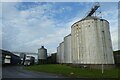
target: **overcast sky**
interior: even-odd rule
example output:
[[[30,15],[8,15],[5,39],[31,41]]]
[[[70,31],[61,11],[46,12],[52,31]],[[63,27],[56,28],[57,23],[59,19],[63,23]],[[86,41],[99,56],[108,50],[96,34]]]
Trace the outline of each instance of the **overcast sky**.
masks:
[[[59,44],[59,43],[63,41],[63,37],[69,34],[70,34],[71,29],[71,25],[75,22],[83,18],[90,9],[92,7],[93,3],[77,2],[78,3],[72,2],[57,2],[59,3],[51,2],[48,3],[44,2],[5,2],[7,3],[2,3],[2,16],[0,13],[0,21],[3,21],[0,24],[1,25],[2,24],[2,28],[0,34],[2,34],[2,41],[0,37],[0,39],[2,42],[2,46],[1,48],[12,51],[34,52],[37,52],[38,48],[39,48],[43,45],[48,49],[48,53],[56,52],[58,50],[56,49]],[[110,22],[110,28],[111,36],[112,40],[113,50],[118,50],[118,3],[113,2],[109,3],[111,2],[103,3],[103,2],[99,4],[101,4],[101,8],[97,11],[101,10],[102,12],[102,17]]]

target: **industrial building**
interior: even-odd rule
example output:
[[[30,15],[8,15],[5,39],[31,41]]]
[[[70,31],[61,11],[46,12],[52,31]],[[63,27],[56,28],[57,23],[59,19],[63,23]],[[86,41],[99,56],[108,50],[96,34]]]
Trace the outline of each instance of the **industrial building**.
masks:
[[[16,64],[20,64],[21,60],[19,56],[16,55],[9,51],[0,49],[0,51],[2,54],[2,65],[6,65],[7,64],[11,65]]]
[[[74,23],[71,27],[71,35],[64,37],[64,41],[62,43],[61,42],[57,48],[57,62],[60,63],[68,63],[84,65],[102,65],[100,64],[113,65],[114,63],[114,59],[112,47],[111,37],[110,35],[109,22],[106,20],[93,15],[95,12],[100,6],[99,4],[95,4],[92,9],[91,9],[87,15],[87,16],[80,20]]]
[[[115,64],[118,65],[120,64],[120,50],[112,52],[114,53]]]
[[[43,46],[42,45],[40,49],[38,49],[38,62],[42,64],[47,63],[47,49],[43,48],[45,47]]]
[[[57,54],[56,56],[57,53],[51,53],[51,55],[47,57],[47,63],[50,64],[56,64],[57,62],[56,58]]]

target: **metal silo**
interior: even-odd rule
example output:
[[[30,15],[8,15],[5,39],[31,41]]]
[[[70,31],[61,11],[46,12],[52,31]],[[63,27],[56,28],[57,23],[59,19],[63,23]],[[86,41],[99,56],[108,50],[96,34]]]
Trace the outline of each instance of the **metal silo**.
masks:
[[[60,43],[60,63],[64,63],[64,41]]]
[[[60,53],[61,55],[60,50],[60,44],[57,48],[57,62],[60,63]]]
[[[72,63],[71,57],[72,59],[71,52],[71,34],[70,34],[65,37],[64,38],[64,59],[65,63]]]
[[[39,63],[46,63],[47,59],[47,49],[43,48],[45,47],[43,46],[39,49],[38,50],[38,57]]]
[[[97,17],[89,16],[73,24],[71,28],[71,36],[72,34],[71,38],[72,44],[71,43],[72,47],[72,54],[73,58],[72,59],[73,63],[82,64],[114,64],[114,59],[113,55],[111,39],[110,35],[109,26],[109,22],[107,20],[98,18]]]

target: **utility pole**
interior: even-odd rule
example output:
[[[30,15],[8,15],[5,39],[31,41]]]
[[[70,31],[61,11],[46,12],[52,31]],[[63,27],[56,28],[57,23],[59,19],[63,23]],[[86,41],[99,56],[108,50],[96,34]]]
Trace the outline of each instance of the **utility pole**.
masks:
[[[102,63],[102,75],[104,72],[104,65]]]

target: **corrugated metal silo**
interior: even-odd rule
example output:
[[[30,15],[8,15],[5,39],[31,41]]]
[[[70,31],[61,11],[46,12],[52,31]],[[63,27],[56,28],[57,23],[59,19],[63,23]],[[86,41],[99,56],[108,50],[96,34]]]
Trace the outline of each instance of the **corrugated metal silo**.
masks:
[[[64,63],[64,41],[60,43],[60,63]]]
[[[72,63],[71,57],[72,59],[71,52],[71,34],[70,34],[65,37],[64,38],[64,59],[65,63]]]
[[[72,48],[73,63],[82,64],[114,64],[114,59],[113,55],[111,39],[110,35],[109,26],[109,22],[106,20],[91,16],[90,16],[88,17],[87,17],[73,24],[71,28],[71,35],[72,46],[71,50]]]
[[[47,49],[43,48],[45,47],[43,46],[39,49],[38,50],[38,59],[47,59]]]
[[[60,50],[60,44],[57,48],[57,62],[60,63],[60,53],[61,55]]]

